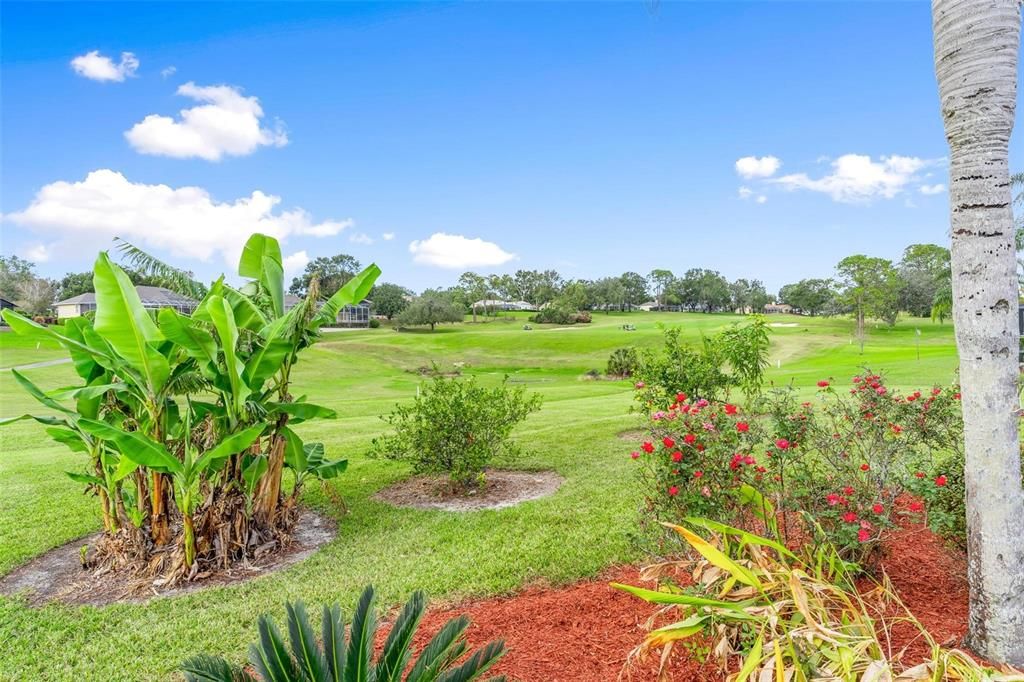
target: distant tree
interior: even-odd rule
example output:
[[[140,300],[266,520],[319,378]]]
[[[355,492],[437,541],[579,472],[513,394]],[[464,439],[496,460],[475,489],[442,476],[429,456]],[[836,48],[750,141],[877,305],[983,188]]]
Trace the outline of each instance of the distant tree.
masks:
[[[865,320],[869,316],[884,320],[891,325],[895,324],[898,308],[898,295],[901,282],[898,273],[889,260],[858,254],[844,258],[837,266],[837,272],[843,287],[842,296],[846,303],[851,306],[856,322],[856,330],[862,353],[865,339]]]
[[[464,313],[462,309],[455,305],[450,301],[434,294],[426,294],[416,299],[397,316],[397,322],[402,326],[416,326],[429,325],[432,332],[438,323],[453,322],[462,322]]]
[[[33,279],[34,275],[34,264],[15,255],[0,256],[0,295],[5,299],[13,302],[18,298],[21,287]]]
[[[373,307],[376,312],[390,320],[405,309],[409,303],[408,297],[412,297],[412,292],[404,287],[390,283],[381,283],[374,286],[369,295],[370,299],[373,303]]]
[[[334,294],[362,269],[360,262],[352,256],[345,254],[338,254],[330,257],[320,257],[308,262],[302,275],[293,279],[289,291],[296,295],[305,295],[308,290],[313,275],[319,276],[321,298],[328,298]]]
[[[694,310],[701,310],[709,313],[717,309],[724,308],[730,304],[730,290],[728,281],[717,271],[695,268],[687,271],[682,278],[676,281],[675,289],[681,300],[683,305]]]
[[[763,308],[771,300],[761,280],[749,280],[742,278],[730,284],[729,288],[731,300],[730,305],[732,309],[742,312],[748,309],[755,313],[763,312]]]
[[[480,300],[487,299],[489,291],[487,281],[483,276],[473,272],[465,272],[460,277],[458,281],[458,286],[463,292],[468,303],[468,307],[471,308],[474,323],[476,322],[477,312],[477,307],[474,303]],[[486,316],[486,307],[484,313]]]
[[[630,307],[639,305],[645,302],[648,297],[647,282],[645,278],[636,272],[627,272],[620,276],[623,290],[623,302]]]
[[[43,278],[33,277],[19,285],[18,303],[23,312],[29,316],[44,315],[51,309],[55,300],[55,288],[53,280]]]
[[[669,270],[665,269],[654,269],[648,275],[648,280],[653,291],[654,291],[656,300],[660,306],[665,306],[665,295],[671,286],[675,278],[674,274]]]
[[[525,299],[539,306],[549,302],[561,295],[564,287],[564,282],[560,274],[554,270],[547,270],[537,273],[537,286],[533,293],[533,299]]]
[[[560,300],[564,301],[566,305],[576,311],[588,309],[592,306],[591,295],[591,288],[587,282],[579,280],[575,280],[567,283],[563,286]]]
[[[783,286],[779,293],[779,300],[812,316],[818,315],[830,308],[837,296],[835,285],[831,279],[821,279],[812,278],[800,280],[799,282]]]
[[[621,277],[607,277],[594,281],[591,287],[591,293],[593,302],[596,307],[603,307],[608,314],[613,307],[622,310],[625,306],[626,294]]]
[[[951,273],[949,249],[933,244],[914,244],[905,248],[898,270],[903,283],[899,293],[899,308],[919,317],[929,317],[938,290],[950,282]]]
[[[57,291],[56,296],[57,300],[64,300],[84,293],[93,292],[93,273],[89,270],[88,272],[68,273],[56,284]]]

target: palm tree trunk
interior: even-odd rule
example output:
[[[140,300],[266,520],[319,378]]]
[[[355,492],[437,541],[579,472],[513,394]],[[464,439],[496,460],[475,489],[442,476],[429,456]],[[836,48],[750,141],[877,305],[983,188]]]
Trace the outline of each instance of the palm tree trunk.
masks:
[[[966,466],[968,549],[968,576],[970,584],[969,645],[990,660],[1024,665],[1024,491],[1021,486],[1017,396],[1019,331],[1017,325],[1018,290],[1008,162],[1008,145],[1014,121],[1021,18],[1016,0],[933,0],[935,63],[945,130],[950,149],[950,189],[953,287],[953,313],[961,370]]]

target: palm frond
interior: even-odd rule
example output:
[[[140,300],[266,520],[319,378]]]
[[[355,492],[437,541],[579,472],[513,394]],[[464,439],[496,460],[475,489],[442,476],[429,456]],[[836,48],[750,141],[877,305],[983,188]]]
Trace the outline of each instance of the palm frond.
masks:
[[[207,289],[204,285],[193,279],[192,274],[188,272],[170,265],[119,237],[115,237],[115,243],[123,261],[129,268],[143,276],[155,279],[164,287],[198,300],[206,295]]]
[[[325,680],[328,666],[319,649],[303,601],[298,601],[293,604],[287,604],[288,622],[289,635],[294,656],[304,677],[312,681]]]
[[[185,661],[182,665],[182,671],[186,682],[256,682],[249,674],[239,667],[231,664],[223,658],[204,654],[200,654]]]

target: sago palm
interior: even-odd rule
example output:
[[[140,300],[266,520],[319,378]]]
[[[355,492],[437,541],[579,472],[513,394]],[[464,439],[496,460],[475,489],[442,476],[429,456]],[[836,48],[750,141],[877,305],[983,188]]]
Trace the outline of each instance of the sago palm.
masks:
[[[480,679],[506,651],[504,641],[491,642],[459,663],[467,648],[465,632],[471,621],[464,615],[448,621],[426,646],[411,665],[413,639],[426,608],[425,595],[419,591],[414,593],[397,618],[379,654],[374,661],[374,646],[378,624],[373,586],[367,586],[359,600],[348,635],[338,604],[322,606],[321,637],[319,644],[302,601],[286,604],[288,627],[288,646],[270,616],[264,615],[259,618],[259,641],[250,645],[249,660],[258,677],[220,657],[200,655],[183,662],[182,668],[187,682],[372,682],[468,682]],[[490,682],[502,682],[504,677],[490,678]]]

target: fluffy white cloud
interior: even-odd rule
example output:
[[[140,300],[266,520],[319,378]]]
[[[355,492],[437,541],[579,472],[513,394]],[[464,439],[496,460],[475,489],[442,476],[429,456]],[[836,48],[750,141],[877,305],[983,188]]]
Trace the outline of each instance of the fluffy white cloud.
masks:
[[[496,244],[477,238],[468,238],[464,236],[437,232],[426,239],[413,241],[409,245],[409,250],[413,255],[413,262],[445,268],[463,268],[501,265],[517,257],[506,251]]]
[[[351,243],[363,245],[370,245],[374,243],[374,240],[368,235],[364,233],[358,232],[360,233],[354,233],[350,235],[349,240]]]
[[[394,239],[395,235],[395,233],[391,232],[386,232],[388,233],[383,233],[381,236],[384,241],[390,241]]]
[[[947,190],[944,184],[938,183],[940,184],[928,185],[923,185],[918,189],[922,194],[929,195],[939,194]]]
[[[162,69],[160,73],[161,77],[165,79],[175,74],[177,70],[175,65],[171,65]]]
[[[759,157],[749,156],[738,159],[735,163],[735,170],[741,177],[749,179],[754,178],[761,178],[773,176],[781,165],[781,161],[777,157],[771,156]]]
[[[812,178],[804,173],[790,174],[771,180],[790,190],[803,189],[824,193],[836,201],[847,203],[865,202],[878,197],[890,199],[904,191],[908,185],[918,181],[917,172],[937,162],[919,158],[894,155],[881,158],[876,162],[868,155],[846,154],[831,162],[832,172],[819,178]]]
[[[125,133],[125,137],[136,151],[144,154],[166,156],[177,158],[200,158],[211,161],[218,161],[224,156],[244,156],[252,153],[262,146],[285,146],[289,141],[280,121],[272,129],[260,126],[264,113],[257,98],[243,96],[239,88],[227,85],[199,86],[190,81],[178,87],[177,94],[201,103],[191,108],[181,110],[179,120],[151,113]]]
[[[756,203],[761,204],[762,204],[766,203],[767,199],[768,198],[764,195],[759,195],[756,199]]]
[[[120,62],[116,63],[109,57],[100,54],[98,50],[94,50],[82,55],[74,57],[70,63],[73,70],[79,75],[89,79],[104,82],[122,82],[128,77],[134,76],[140,62],[132,52],[122,52]]]
[[[234,266],[247,238],[256,230],[284,241],[293,236],[334,236],[354,223],[350,220],[314,222],[303,209],[280,210],[281,198],[259,191],[229,202],[217,202],[204,188],[188,186],[174,188],[161,184],[132,183],[119,172],[103,169],[90,172],[84,180],[76,182],[57,181],[42,187],[25,209],[3,215],[4,220],[55,237],[53,246],[63,251],[92,252],[107,245],[116,235],[143,247],[166,250],[178,257],[189,257],[206,261],[219,254],[229,266]],[[293,266],[300,261],[300,252],[289,257]]]

